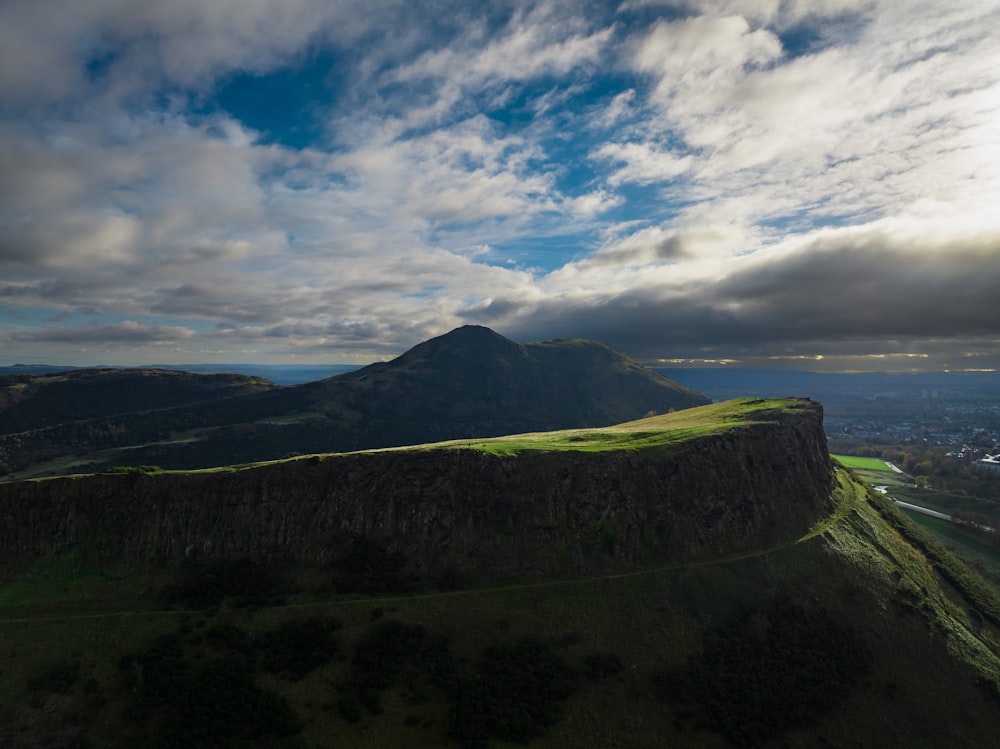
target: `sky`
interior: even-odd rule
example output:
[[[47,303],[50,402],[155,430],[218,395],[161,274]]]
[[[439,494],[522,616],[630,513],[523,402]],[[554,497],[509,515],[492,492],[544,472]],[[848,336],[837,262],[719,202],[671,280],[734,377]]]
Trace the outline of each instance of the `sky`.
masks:
[[[465,324],[484,325],[518,342],[589,337],[655,366],[775,366],[825,370],[996,369],[1000,366],[1000,12],[995,0],[656,0],[595,1],[307,0],[13,0],[0,4],[0,362],[74,365],[231,362],[361,364],[393,357],[419,342]]]

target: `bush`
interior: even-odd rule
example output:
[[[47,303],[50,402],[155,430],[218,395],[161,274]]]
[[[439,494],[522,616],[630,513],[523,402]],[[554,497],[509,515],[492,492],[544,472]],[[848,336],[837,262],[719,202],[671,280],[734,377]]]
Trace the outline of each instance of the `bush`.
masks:
[[[129,737],[134,746],[210,748],[231,745],[234,739],[248,741],[263,738],[277,738],[298,733],[301,727],[287,702],[279,696],[255,685],[255,663],[251,656],[235,653],[208,658],[197,668],[185,656],[183,642],[177,634],[159,637],[145,652],[125,656],[120,662],[129,702],[123,716],[140,731],[140,736]],[[229,631],[222,641],[239,641]]]
[[[398,552],[391,552],[370,538],[360,536],[352,537],[345,553],[333,563],[334,572],[331,584],[336,592],[376,594],[405,592],[413,587],[412,581],[404,574],[405,556]]]
[[[78,680],[80,665],[79,661],[65,661],[55,666],[31,682],[30,687],[35,690],[65,694],[69,692]]]
[[[623,667],[619,659],[616,655],[607,653],[594,653],[586,657],[584,662],[583,675],[587,678],[594,681],[599,681],[609,676],[615,675],[621,672]]]
[[[360,709],[351,697],[342,697],[337,703],[337,710],[342,717],[350,723],[356,723],[360,721],[361,715]]]
[[[755,746],[768,741],[787,729],[807,727],[838,704],[867,672],[871,661],[871,654],[864,641],[821,610],[808,610],[785,600],[777,600],[764,609],[749,612],[707,636],[701,654],[691,660],[685,673],[676,678],[663,677],[661,683],[680,704],[695,702],[709,725],[739,746]]]
[[[331,660],[338,650],[338,643],[331,633],[339,628],[339,622],[333,619],[310,618],[306,620],[291,620],[264,635],[258,642],[263,654],[262,664],[264,669],[291,680],[300,680],[313,670]]]
[[[483,747],[491,735],[506,741],[527,742],[558,721],[560,704],[574,691],[574,671],[548,647],[536,640],[524,639],[512,646],[499,646],[486,649],[474,679],[459,685],[449,715],[449,734],[466,747]]]
[[[352,665],[352,673],[351,682],[358,687],[370,687],[380,690],[390,687],[398,678],[405,664],[416,657],[420,651],[424,641],[425,633],[420,625],[409,625],[396,621],[387,621],[375,627],[356,645]]]
[[[233,560],[223,559],[201,560],[187,560],[180,570],[177,583],[164,591],[163,597],[166,605],[206,609],[222,602],[225,598],[236,597],[241,605],[265,605],[286,587],[281,576],[272,569],[248,558]]]

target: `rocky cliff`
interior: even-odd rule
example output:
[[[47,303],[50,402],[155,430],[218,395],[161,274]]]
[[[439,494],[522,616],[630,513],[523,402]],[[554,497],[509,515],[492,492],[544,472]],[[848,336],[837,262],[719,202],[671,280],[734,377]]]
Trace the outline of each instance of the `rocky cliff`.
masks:
[[[757,413],[722,430],[665,447],[596,451],[539,451],[508,458],[474,449],[410,449],[307,457],[248,468],[206,472],[77,476],[0,484],[0,580],[10,580],[46,554],[85,545],[89,558],[131,565],[170,564],[188,556],[277,559],[323,564],[335,559],[349,539],[364,536],[406,556],[413,572],[428,576],[452,567],[474,574],[532,576],[627,568],[646,561],[707,558],[756,548],[798,535],[826,512],[832,475],[819,404],[802,400],[782,410]]]

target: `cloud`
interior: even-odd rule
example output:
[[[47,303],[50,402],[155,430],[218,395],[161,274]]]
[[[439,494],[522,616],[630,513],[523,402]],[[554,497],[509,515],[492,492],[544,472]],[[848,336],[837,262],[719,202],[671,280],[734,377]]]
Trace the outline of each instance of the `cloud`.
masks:
[[[320,41],[345,44],[370,31],[380,17],[390,17],[402,4],[393,0],[281,0],[217,0],[207,3],[196,0],[174,0],[164,3],[133,3],[126,0],[53,0],[42,5],[10,3],[0,6],[0,90],[7,104],[33,108],[55,102],[80,102],[97,93],[118,97],[143,96],[162,87],[190,87],[205,92],[219,77],[233,71],[265,72],[297,60],[309,46]]]
[[[494,302],[489,308],[473,310],[475,319],[496,325],[521,339],[544,339],[576,335],[595,338],[643,357],[706,356],[706,352],[761,356],[803,349],[816,353],[846,350],[879,352],[906,342],[905,346],[919,348],[921,339],[956,342],[1000,336],[1000,297],[994,292],[1000,282],[1000,234],[944,244],[912,237],[898,237],[874,227],[864,231],[825,232],[782,248],[733,261],[720,268],[722,275],[671,281],[670,273],[635,272],[614,294],[593,290],[546,296],[535,304]]]
[[[610,186],[618,186],[626,182],[630,182],[642,185],[655,182],[668,181],[682,175],[692,167],[694,160],[690,154],[679,155],[663,150],[651,143],[604,143],[594,153],[597,158],[606,159],[612,162],[625,162],[623,166],[609,176],[606,180]]]
[[[157,346],[174,344],[193,337],[196,333],[193,329],[177,326],[159,326],[130,320],[119,323],[103,325],[97,324],[69,327],[51,326],[24,332],[18,332],[11,335],[11,340],[21,343],[70,344],[86,348],[96,348],[102,350],[124,347],[152,345]]]
[[[986,0],[902,4],[879,0],[648,2],[611,3],[502,0],[474,8],[448,0],[413,5],[389,0],[230,0],[137,5],[117,0],[0,5],[0,318],[16,320],[6,350],[37,353],[100,332],[139,359],[145,343],[171,341],[194,352],[246,345],[269,357],[392,353],[468,320],[486,323],[513,337],[591,336],[638,354],[674,347],[693,352],[824,350],[953,341],[971,351],[996,339],[991,291],[1000,235],[1000,44],[992,33],[1000,13]],[[235,82],[251,91],[287,81],[309,92],[309,137],[288,137],[217,95]]]

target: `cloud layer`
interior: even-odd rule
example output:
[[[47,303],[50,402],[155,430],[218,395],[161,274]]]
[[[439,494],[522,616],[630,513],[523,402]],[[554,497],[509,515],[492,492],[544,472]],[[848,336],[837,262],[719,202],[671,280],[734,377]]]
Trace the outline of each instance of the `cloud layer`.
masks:
[[[625,2],[499,1],[474,13],[455,1],[255,0],[138,4],[115,0],[0,4],[0,364],[41,360],[68,364],[219,361],[371,361],[467,322],[481,323],[522,341],[565,336],[597,338],[641,359],[900,356],[927,366],[1000,366],[1000,36],[1000,11],[984,0],[772,2]]]

